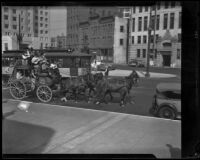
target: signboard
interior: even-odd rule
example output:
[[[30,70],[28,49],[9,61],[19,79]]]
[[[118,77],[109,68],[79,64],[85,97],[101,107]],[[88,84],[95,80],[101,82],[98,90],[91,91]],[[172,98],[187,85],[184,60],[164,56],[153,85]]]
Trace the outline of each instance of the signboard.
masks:
[[[11,75],[13,71],[14,67],[2,67],[2,75]]]

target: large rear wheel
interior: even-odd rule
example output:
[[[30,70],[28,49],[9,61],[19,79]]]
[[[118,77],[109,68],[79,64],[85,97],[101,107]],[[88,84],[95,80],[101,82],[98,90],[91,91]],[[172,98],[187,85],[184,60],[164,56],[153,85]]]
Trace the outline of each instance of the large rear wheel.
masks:
[[[11,81],[10,84],[10,92],[11,96],[15,99],[22,99],[26,97],[26,87],[24,83],[19,80],[15,80],[17,81]]]
[[[39,100],[43,102],[49,102],[52,98],[52,92],[51,88],[46,85],[42,85],[38,87],[36,91],[36,94]]]

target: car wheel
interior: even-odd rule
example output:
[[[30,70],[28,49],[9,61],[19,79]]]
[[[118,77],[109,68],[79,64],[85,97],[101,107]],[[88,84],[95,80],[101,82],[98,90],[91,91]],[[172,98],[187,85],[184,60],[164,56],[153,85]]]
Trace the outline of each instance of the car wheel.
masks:
[[[169,107],[164,107],[160,108],[160,109],[158,113],[158,116],[161,118],[171,119],[175,119],[176,115],[173,109]]]

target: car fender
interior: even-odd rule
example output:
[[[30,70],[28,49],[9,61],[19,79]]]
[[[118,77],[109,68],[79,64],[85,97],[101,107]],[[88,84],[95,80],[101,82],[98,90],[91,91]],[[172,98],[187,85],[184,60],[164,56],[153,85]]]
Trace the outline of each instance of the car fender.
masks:
[[[176,107],[172,104],[168,103],[164,103],[160,105],[158,110],[157,113],[159,113],[160,109],[166,106],[167,106],[174,110],[176,115],[177,115],[177,111]]]

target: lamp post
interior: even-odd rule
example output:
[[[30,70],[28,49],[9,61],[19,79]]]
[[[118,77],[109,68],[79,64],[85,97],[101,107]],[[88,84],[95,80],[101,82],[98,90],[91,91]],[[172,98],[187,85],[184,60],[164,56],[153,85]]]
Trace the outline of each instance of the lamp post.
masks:
[[[149,70],[149,63],[150,49],[151,34],[151,29],[152,31],[151,26],[151,21],[152,11],[152,7],[150,7],[150,16],[149,21],[148,36],[148,42],[147,46],[148,44],[147,49],[147,64],[145,77],[150,77]]]

